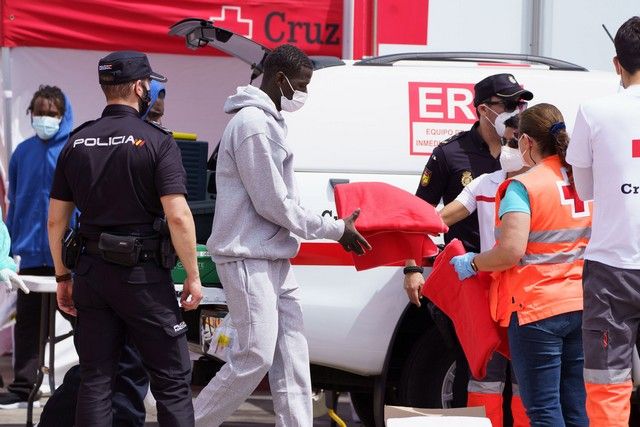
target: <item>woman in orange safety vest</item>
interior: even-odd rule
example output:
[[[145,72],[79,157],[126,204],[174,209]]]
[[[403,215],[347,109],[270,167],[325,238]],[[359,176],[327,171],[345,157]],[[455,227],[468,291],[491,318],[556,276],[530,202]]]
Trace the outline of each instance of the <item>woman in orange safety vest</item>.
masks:
[[[507,327],[512,361],[520,387],[520,393],[532,426],[588,426],[585,404],[585,389],[583,379],[583,356],[581,331],[583,254],[590,234],[591,220],[591,205],[578,199],[572,180],[571,168],[564,160],[569,139],[560,110],[549,104],[539,104],[521,112],[519,147],[524,163],[532,167],[528,172],[507,180],[500,186],[496,195],[496,247],[480,254],[469,253],[453,258],[451,262],[462,280],[480,271],[496,271],[491,297],[491,311],[496,321]]]

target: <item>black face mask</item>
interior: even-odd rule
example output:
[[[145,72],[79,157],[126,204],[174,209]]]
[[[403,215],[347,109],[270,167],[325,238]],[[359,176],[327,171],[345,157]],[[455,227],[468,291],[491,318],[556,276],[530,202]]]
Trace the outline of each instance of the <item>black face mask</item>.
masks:
[[[146,87],[143,86],[144,90],[143,96],[139,97],[138,106],[139,116],[141,117],[146,113],[149,108],[149,105],[151,101],[151,99],[149,91]]]

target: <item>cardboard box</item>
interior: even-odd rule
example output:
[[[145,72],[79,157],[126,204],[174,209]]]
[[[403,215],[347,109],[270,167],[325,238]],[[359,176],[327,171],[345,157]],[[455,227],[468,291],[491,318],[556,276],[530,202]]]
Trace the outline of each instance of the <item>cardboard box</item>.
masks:
[[[491,427],[490,421],[486,416],[484,407],[474,407],[443,409],[417,408],[394,406],[385,406],[384,415],[385,425],[389,425],[388,420],[393,420],[390,424],[400,424],[395,427],[401,427],[405,424],[408,425],[413,424],[417,426],[422,425],[426,426],[429,425],[437,426],[436,420],[427,420],[423,418],[440,417],[452,417],[447,420],[441,420],[439,424],[455,426],[453,425],[485,426]],[[465,425],[465,418],[477,418],[474,420],[467,420]],[[408,418],[402,422],[397,419]]]

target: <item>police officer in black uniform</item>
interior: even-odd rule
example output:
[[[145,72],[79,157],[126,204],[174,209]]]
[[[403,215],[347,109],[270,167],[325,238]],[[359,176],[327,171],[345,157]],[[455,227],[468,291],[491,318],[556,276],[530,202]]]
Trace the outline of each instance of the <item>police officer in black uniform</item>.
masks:
[[[533,99],[533,93],[522,88],[511,74],[498,74],[487,77],[476,84],[474,88],[474,103],[479,119],[469,131],[461,132],[445,141],[435,148],[423,172],[416,195],[434,206],[438,205],[441,199],[445,205],[454,200],[473,179],[485,173],[490,173],[500,169],[499,157],[501,148],[501,136],[496,131],[496,119],[500,113],[508,113],[524,109],[525,101]],[[466,250],[475,252],[480,249],[479,232],[477,213],[475,212],[465,219],[451,226],[448,233],[445,233],[445,244],[455,238],[461,240]]]
[[[504,113],[512,113],[524,109],[527,101],[533,99],[533,93],[522,88],[513,75],[504,73],[489,76],[474,85],[474,104],[478,118],[470,130],[459,133],[443,142],[435,148],[423,171],[416,195],[436,207],[442,201],[445,205],[453,201],[474,178],[486,173],[490,173],[500,169],[499,157],[501,149],[501,137],[496,130],[496,119],[504,121]],[[466,250],[475,252],[480,249],[478,217],[475,212],[465,219],[451,226],[444,237],[445,244],[456,238],[462,242]],[[424,281],[421,268],[415,264],[415,260],[407,260],[405,271],[405,288],[411,301],[420,307],[419,290]]]
[[[500,169],[501,135],[497,130],[507,117],[503,113],[511,113],[523,110],[533,97],[531,92],[522,88],[513,75],[505,73],[488,76],[474,86],[474,105],[478,119],[469,131],[461,132],[443,142],[435,148],[423,171],[416,195],[435,207],[442,201],[445,205],[453,201],[474,178]],[[466,359],[459,348],[451,322],[442,312],[430,304],[430,311],[439,329],[458,348],[457,359],[458,374],[454,386],[455,404],[459,405],[465,400],[468,369]],[[460,239],[467,251],[477,252],[480,248],[478,214],[474,212],[465,219],[451,226],[444,237],[445,243],[449,243],[454,238]],[[420,290],[424,282],[423,269],[415,263],[421,260],[406,260],[404,272],[404,287],[411,302],[420,307]]]
[[[152,71],[146,55],[138,52],[122,51],[112,53],[99,61],[99,81],[107,99],[107,105],[100,119],[86,123],[73,132],[59,158],[51,191],[49,219],[49,237],[56,271],[57,297],[61,310],[77,316],[75,336],[80,362],[81,381],[76,413],[76,426],[112,426],[111,394],[118,361],[127,335],[133,340],[151,377],[151,389],[157,401],[159,425],[164,426],[192,426],[194,422],[190,386],[190,364],[185,333],[186,329],[176,298],[169,270],[175,262],[170,249],[172,243],[187,272],[181,299],[181,306],[187,310],[196,308],[202,297],[195,250],[195,227],[186,200],[186,177],[178,147],[169,133],[140,119],[140,112],[147,111],[150,79],[166,81],[164,77]],[[66,225],[75,206],[81,211],[79,230],[81,253],[77,259],[67,252],[63,263],[62,248]],[[71,276],[68,266],[73,265],[75,275]],[[162,226],[165,215],[167,227]]]

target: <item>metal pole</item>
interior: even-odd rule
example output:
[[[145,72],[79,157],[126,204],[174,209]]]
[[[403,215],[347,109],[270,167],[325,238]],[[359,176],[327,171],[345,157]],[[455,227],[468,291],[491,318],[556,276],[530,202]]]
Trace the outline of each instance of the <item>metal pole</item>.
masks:
[[[343,34],[342,55],[343,59],[353,59],[353,50],[354,28],[354,0],[343,0]]]
[[[378,50],[379,46],[378,39],[378,0],[373,0],[372,27],[372,56],[378,56]]]
[[[11,74],[10,47],[2,47],[2,72],[3,82],[2,86],[3,92],[2,96],[3,100],[4,115],[3,119],[4,123],[3,135],[6,149],[6,157],[2,160],[5,166],[5,170],[8,170],[9,159],[13,150],[12,135],[12,106],[13,96]]]
[[[528,24],[529,30],[529,38],[526,53],[533,55],[540,56],[542,51],[542,26],[543,0],[531,0],[528,10],[529,14]]]

